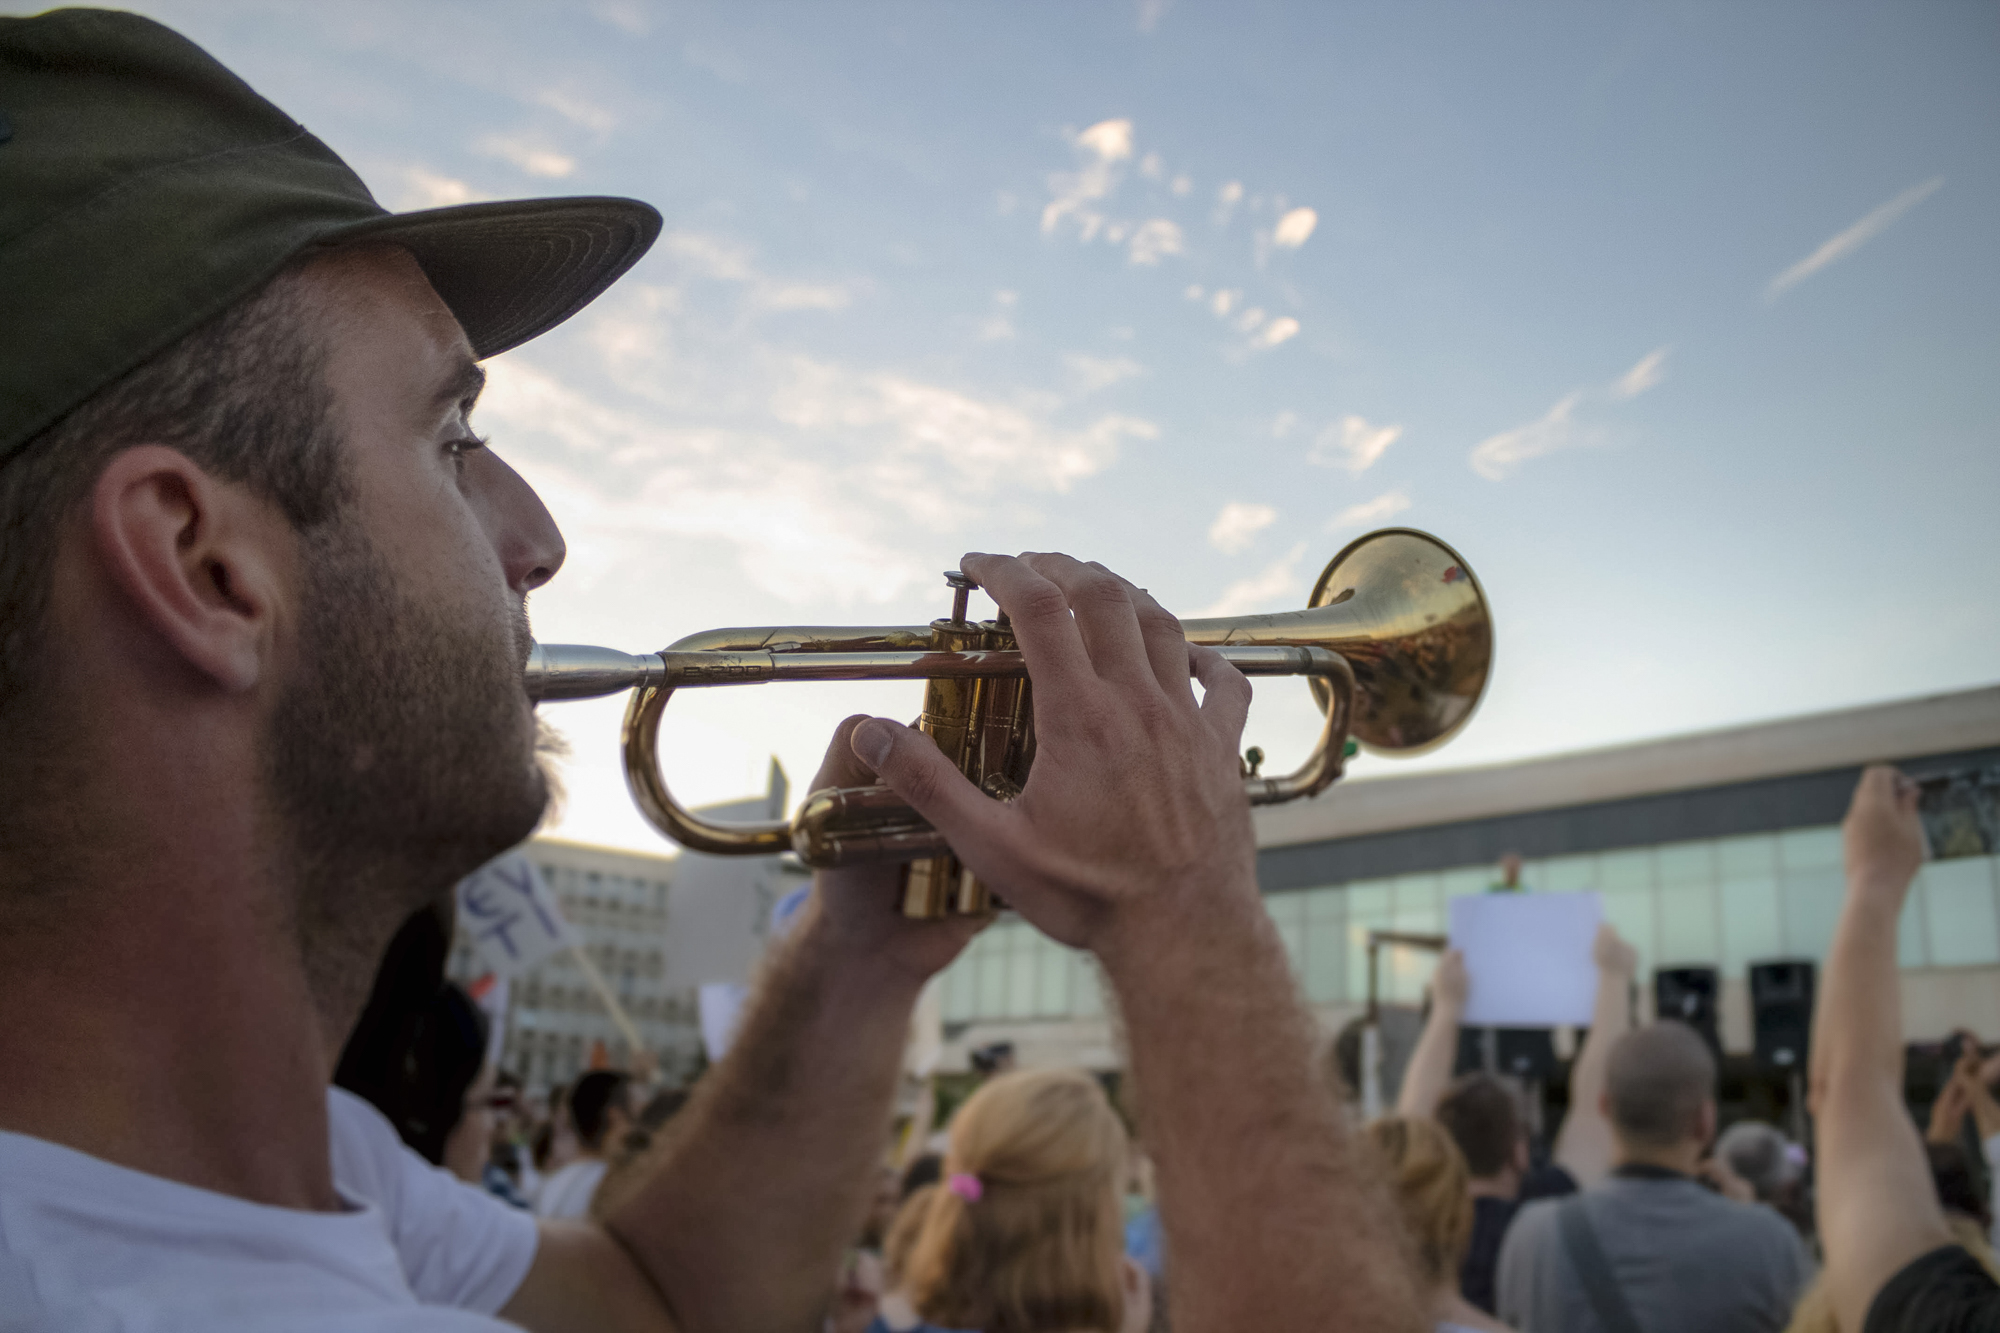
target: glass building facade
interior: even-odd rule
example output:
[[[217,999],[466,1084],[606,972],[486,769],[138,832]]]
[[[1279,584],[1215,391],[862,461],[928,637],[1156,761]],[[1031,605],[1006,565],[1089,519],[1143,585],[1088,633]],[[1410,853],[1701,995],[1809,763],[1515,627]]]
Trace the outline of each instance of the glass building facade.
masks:
[[[1639,952],[1644,975],[1659,967],[1709,966],[1740,979],[1751,963],[1779,958],[1823,961],[1844,892],[1837,825],[1528,860],[1521,877],[1528,891],[1599,891],[1606,917]],[[1367,998],[1366,945],[1371,929],[1443,934],[1451,897],[1485,892],[1497,875],[1490,864],[1268,893],[1264,898],[1301,987],[1313,1004],[1363,1004]],[[1088,957],[1048,940],[1024,921],[1007,918],[983,933],[945,975],[944,1013],[947,1023],[1097,1018],[1105,1012],[1099,977]],[[1904,969],[2000,965],[2000,856],[1931,862],[1920,874],[1899,924],[1899,959]],[[1383,950],[1380,985],[1384,1002],[1417,1003],[1435,961],[1423,950]]]

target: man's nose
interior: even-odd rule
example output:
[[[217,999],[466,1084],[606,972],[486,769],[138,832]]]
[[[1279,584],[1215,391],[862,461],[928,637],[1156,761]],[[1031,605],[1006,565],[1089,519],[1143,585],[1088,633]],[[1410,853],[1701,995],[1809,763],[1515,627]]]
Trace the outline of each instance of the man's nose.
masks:
[[[524,596],[552,579],[566,558],[566,545],[556,523],[533,488],[489,448],[474,453],[471,463],[476,470],[474,491],[482,522],[501,562],[509,588]]]

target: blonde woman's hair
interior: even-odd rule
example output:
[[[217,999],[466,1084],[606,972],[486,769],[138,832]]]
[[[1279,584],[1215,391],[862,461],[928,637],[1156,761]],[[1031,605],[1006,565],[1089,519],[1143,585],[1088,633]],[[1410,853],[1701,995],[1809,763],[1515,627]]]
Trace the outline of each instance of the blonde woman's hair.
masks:
[[[885,1287],[892,1290],[900,1286],[932,1200],[939,1190],[939,1185],[929,1184],[916,1189],[903,1201],[884,1237],[882,1253]]]
[[[1462,1153],[1448,1133],[1432,1119],[1388,1115],[1367,1124],[1364,1133],[1380,1159],[1385,1178],[1393,1192],[1423,1280],[1430,1287],[1449,1286],[1456,1290],[1459,1269],[1470,1241],[1474,1209],[1468,1190],[1469,1171]]]
[[[1126,1131],[1096,1082],[1081,1071],[1020,1071],[994,1078],[970,1097],[952,1122],[941,1182],[930,1200],[904,1268],[904,1291],[923,1318],[934,1325],[993,1333],[1043,1333],[1047,1330],[1118,1332],[1123,1316],[1123,1253],[1121,1184],[1127,1153]],[[960,1175],[976,1179],[976,1187],[955,1181]]]

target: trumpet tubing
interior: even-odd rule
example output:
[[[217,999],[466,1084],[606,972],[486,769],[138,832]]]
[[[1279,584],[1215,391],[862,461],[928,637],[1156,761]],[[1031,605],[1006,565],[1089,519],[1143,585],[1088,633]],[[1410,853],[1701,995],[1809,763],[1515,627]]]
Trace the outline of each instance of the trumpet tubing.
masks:
[[[723,825],[681,807],[661,775],[657,752],[660,719],[677,688],[806,680],[923,679],[928,683],[918,725],[978,787],[997,800],[1012,800],[1027,783],[1036,748],[1032,685],[1006,616],[976,623],[966,619],[971,582],[955,571],[945,577],[955,593],[952,613],[925,626],[721,628],[684,638],[658,654],[633,655],[584,645],[536,645],[525,672],[530,698],[551,701],[633,691],[621,733],[628,784],[641,813],[661,832],[693,851],[724,855],[767,855],[790,849],[815,868],[887,861],[906,861],[902,909],[908,916],[982,915],[992,910],[992,894],[953,854],[942,836],[884,785],[810,792],[791,821]],[[1245,795],[1255,805],[1313,796],[1339,778],[1349,737],[1378,754],[1415,754],[1444,744],[1470,720],[1491,673],[1492,625],[1483,593],[1467,565],[1441,540],[1411,529],[1385,529],[1354,540],[1328,563],[1304,611],[1182,622],[1188,641],[1213,646],[1247,676],[1305,675],[1326,716],[1317,746],[1300,770],[1282,777],[1264,778],[1245,762]]]

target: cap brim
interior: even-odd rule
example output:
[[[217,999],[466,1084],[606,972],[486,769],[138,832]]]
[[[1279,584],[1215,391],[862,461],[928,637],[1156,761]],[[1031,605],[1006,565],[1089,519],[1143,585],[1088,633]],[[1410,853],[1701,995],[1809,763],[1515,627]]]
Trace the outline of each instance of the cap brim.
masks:
[[[643,256],[661,231],[662,215],[644,202],[616,197],[571,197],[479,203],[390,215],[339,229],[321,243],[389,242],[409,248],[463,328],[478,359],[485,359],[524,343],[569,318],[593,300]]]

